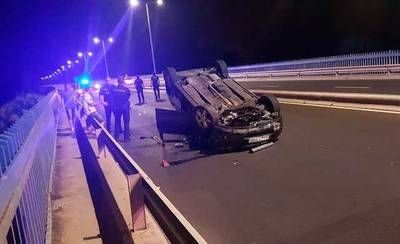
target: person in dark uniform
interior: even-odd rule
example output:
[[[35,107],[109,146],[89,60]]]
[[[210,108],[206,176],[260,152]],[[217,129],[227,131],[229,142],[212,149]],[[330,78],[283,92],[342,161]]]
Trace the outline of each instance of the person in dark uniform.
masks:
[[[159,78],[154,72],[151,78],[154,94],[157,102],[158,101],[161,99],[160,96],[160,91],[159,86],[160,86],[159,82]]]
[[[126,87],[124,78],[120,77],[118,80],[118,85],[114,88],[112,92],[113,96],[113,102],[115,121],[115,138],[118,140],[121,133],[121,118],[123,119],[124,127],[124,141],[130,141],[130,129],[129,125],[130,119],[130,103],[129,99],[131,94],[130,90]]]
[[[144,84],[142,79],[141,79],[139,75],[138,76],[137,74],[136,79],[134,83],[137,93],[139,102],[138,101],[139,106],[140,104],[144,104],[145,101],[144,96],[143,90],[144,88]]]
[[[112,92],[115,86],[109,83],[109,78],[106,78],[104,85],[101,88],[99,94],[100,100],[104,107],[106,119],[106,129],[109,131],[111,131],[111,118],[113,102],[112,101]]]

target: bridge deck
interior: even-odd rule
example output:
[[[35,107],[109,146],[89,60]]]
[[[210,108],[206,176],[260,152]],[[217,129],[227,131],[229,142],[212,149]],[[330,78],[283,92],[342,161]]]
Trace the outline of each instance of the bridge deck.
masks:
[[[282,105],[284,120],[284,130],[280,139],[273,147],[255,154],[240,152],[215,155],[206,155],[183,148],[177,149],[172,145],[167,148],[168,154],[164,156],[161,147],[151,140],[140,140],[140,136],[157,135],[154,116],[154,107],[170,108],[168,100],[157,104],[150,92],[145,93],[147,103],[142,106],[133,106],[131,125],[133,129],[133,140],[122,145],[142,167],[173,203],[210,243],[313,243],[330,242],[369,243],[375,240],[381,243],[394,243],[400,241],[400,234],[398,230],[400,226],[400,165],[398,149],[400,142],[400,132],[397,128],[400,122],[400,116],[390,114],[310,107],[291,105]],[[176,165],[163,169],[159,163],[164,157]],[[135,105],[135,94],[131,103]]]

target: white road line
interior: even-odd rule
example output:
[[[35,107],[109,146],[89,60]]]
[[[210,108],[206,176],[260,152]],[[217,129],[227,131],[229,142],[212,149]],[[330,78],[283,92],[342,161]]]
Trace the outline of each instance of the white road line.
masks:
[[[362,86],[336,86],[333,88],[338,89],[369,89],[372,87]]]

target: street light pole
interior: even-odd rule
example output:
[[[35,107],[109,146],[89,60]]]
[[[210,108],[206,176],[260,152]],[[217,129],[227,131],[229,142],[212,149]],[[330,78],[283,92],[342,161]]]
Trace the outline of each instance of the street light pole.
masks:
[[[150,18],[148,3],[145,4],[146,9],[147,19],[148,28],[150,43],[152,59],[153,69],[153,71],[156,75],[156,65],[154,51],[153,41],[152,34]]]
[[[103,40],[101,40],[102,44],[103,51],[104,57],[105,66],[107,78],[110,78],[108,66],[106,53],[106,49],[105,44]]]
[[[107,58],[107,52],[104,40],[102,39],[97,38],[99,37],[95,37],[94,36],[93,41],[95,44],[99,44],[101,42],[102,47],[103,51],[103,55],[104,59],[106,74],[107,78],[110,78],[108,65]],[[110,44],[113,43],[114,40],[111,36],[110,38],[109,36],[108,41]]]

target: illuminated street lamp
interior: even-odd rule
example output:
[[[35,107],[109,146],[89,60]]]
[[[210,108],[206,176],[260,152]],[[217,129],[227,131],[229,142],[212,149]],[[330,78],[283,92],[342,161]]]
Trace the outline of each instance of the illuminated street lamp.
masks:
[[[139,1],[137,0],[130,0],[129,3],[131,7],[135,7],[139,6]]]
[[[156,64],[154,52],[153,38],[152,37],[151,24],[149,10],[149,2],[146,2],[145,7],[146,7],[147,23],[148,30],[150,43],[152,59],[153,68],[153,72],[156,73]],[[129,3],[131,7],[131,8],[135,8],[139,6],[139,4],[138,0],[130,0]],[[156,6],[161,6],[165,3],[164,2],[163,0],[157,0],[154,2],[158,5]]]
[[[101,39],[97,37],[94,37],[93,40],[94,44],[96,44],[96,45],[101,43],[102,45],[103,53],[104,57],[105,67],[107,78],[109,78],[110,77],[109,72],[107,60],[106,51],[107,53],[106,48],[104,40]],[[110,36],[107,40],[110,44],[114,42],[114,39],[111,37]]]
[[[89,57],[93,56],[93,53],[90,51],[89,51],[85,53],[81,51],[80,50],[77,54],[77,55],[79,58],[83,58],[84,60],[85,68],[85,72],[87,72],[88,68],[88,61]],[[79,60],[76,60],[75,63],[79,64]]]

